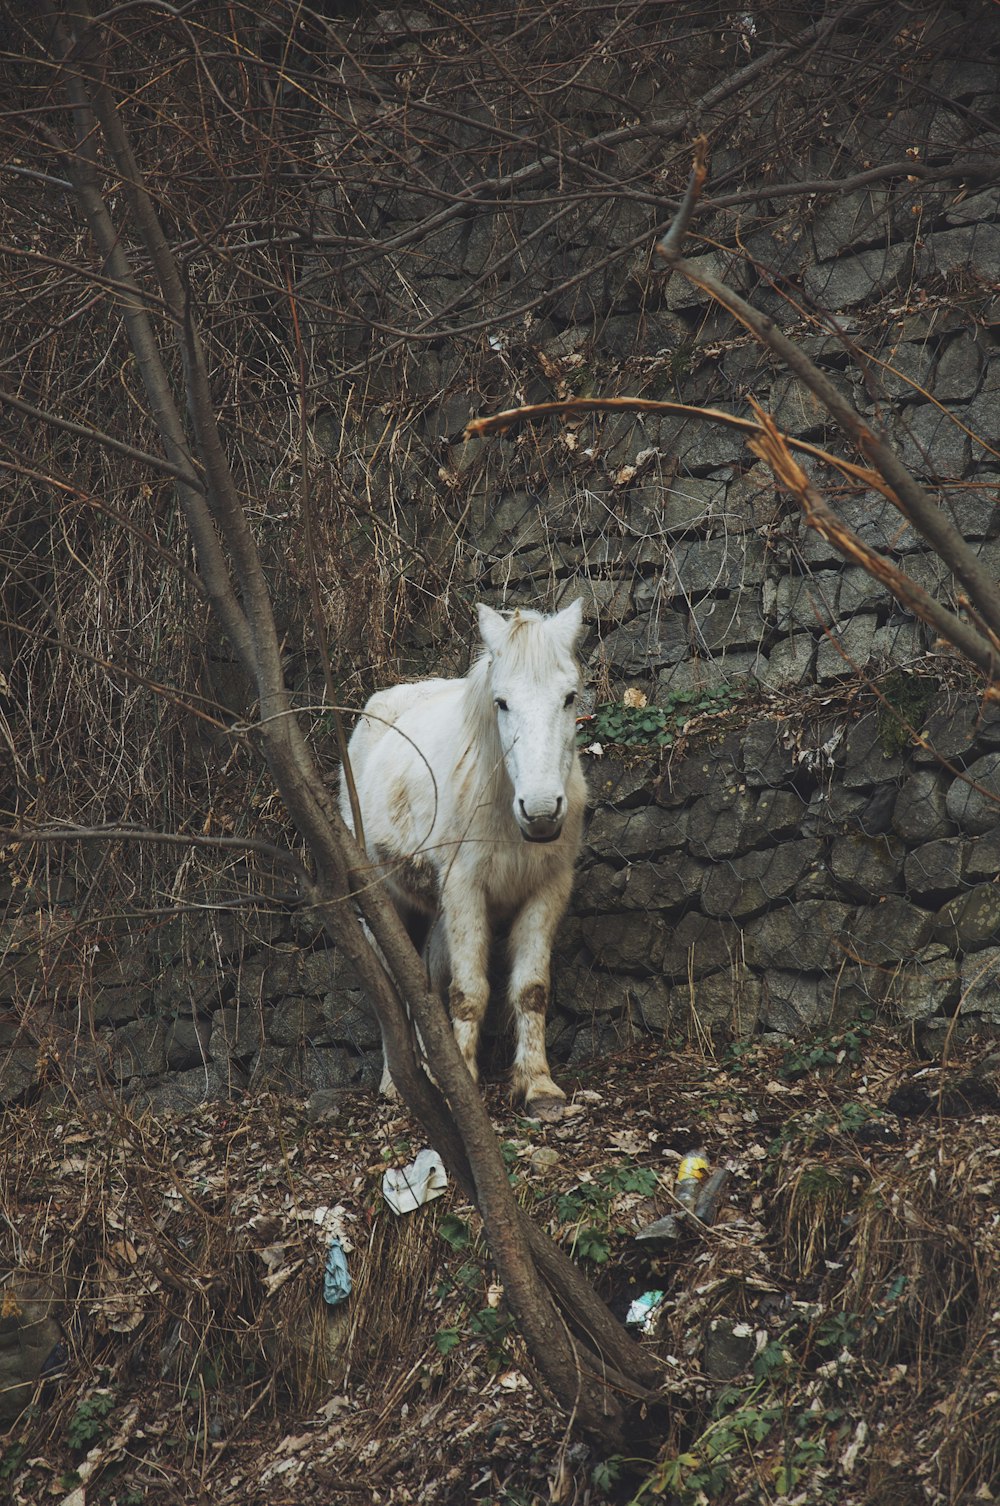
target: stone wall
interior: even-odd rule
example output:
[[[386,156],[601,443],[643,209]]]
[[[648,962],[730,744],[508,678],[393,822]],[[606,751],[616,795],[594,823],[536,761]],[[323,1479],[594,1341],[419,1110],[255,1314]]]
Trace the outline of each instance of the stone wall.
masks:
[[[922,746],[902,746],[897,718],[876,703],[829,697],[776,718],[737,710],[712,718],[661,757],[612,751],[586,757],[593,808],[573,904],[559,939],[548,1038],[554,1063],[571,1064],[626,1043],[638,1034],[729,1041],[765,1031],[796,1039],[833,1035],[860,1018],[896,1022],[931,1053],[951,1030],[995,1034],[1000,1022],[996,982],[1000,961],[1000,833],[994,809],[1000,789],[1000,713],[961,691],[936,691],[924,705]],[[44,1016],[34,1040],[8,1030],[1,1091],[7,1101],[39,1084],[53,1052],[78,1063],[80,1080],[103,1081],[171,1108],[250,1086],[300,1092],[376,1085],[379,1072],[379,1033],[357,982],[302,918],[292,911],[264,916],[221,913],[160,928],[109,962],[97,957],[75,1004]],[[22,952],[21,987],[40,956],[36,934]]]

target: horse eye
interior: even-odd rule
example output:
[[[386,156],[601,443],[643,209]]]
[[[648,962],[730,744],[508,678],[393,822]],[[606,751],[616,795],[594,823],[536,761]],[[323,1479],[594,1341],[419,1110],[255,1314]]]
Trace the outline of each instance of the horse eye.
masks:
[[[567,694],[564,703],[564,708],[568,708],[574,705],[576,698],[576,692],[571,692]]]
[[[506,712],[509,708],[506,700],[499,697],[495,699],[495,706],[498,711]]]

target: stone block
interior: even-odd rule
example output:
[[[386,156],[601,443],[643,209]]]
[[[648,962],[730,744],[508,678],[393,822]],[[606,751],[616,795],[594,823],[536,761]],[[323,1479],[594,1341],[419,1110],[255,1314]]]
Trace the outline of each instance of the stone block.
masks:
[[[628,993],[632,1016],[647,1030],[656,1034],[666,1034],[677,1026],[674,991],[661,977],[647,980],[629,980]]]
[[[759,650],[724,649],[714,658],[691,657],[673,666],[662,669],[658,675],[658,684],[664,692],[714,690],[724,686],[740,691],[748,687],[752,690],[760,679],[767,662]]]
[[[609,666],[623,676],[650,677],[664,665],[678,662],[687,652],[689,640],[686,615],[679,611],[665,610],[653,618],[640,618],[616,628],[605,634],[591,658],[591,663]]]
[[[872,298],[881,298],[906,282],[912,267],[912,254],[909,247],[900,244],[861,252],[857,254],[807,266],[802,280],[810,297],[824,308],[834,311],[855,306]]]
[[[349,1045],[358,1050],[369,1050],[380,1047],[381,1033],[377,1018],[363,996],[351,995],[340,990],[326,994],[322,1002],[322,1009],[324,1020],[323,1037],[335,1042]]]
[[[688,847],[693,856],[718,861],[745,850],[752,839],[755,802],[753,796],[744,789],[723,792],[724,804],[718,794],[706,795],[696,802],[689,811],[688,830]]]
[[[674,1009],[680,1023],[683,1019],[681,1000],[696,1017],[696,1029],[688,1033],[696,1034],[698,1029],[725,1030],[735,1039],[752,1035],[759,1019],[763,987],[762,982],[745,968],[735,964],[731,968],[699,979],[693,989],[681,983],[673,991]]]
[[[883,835],[871,836],[856,832],[835,839],[830,850],[830,868],[835,878],[850,898],[861,901],[877,899],[890,892],[901,890],[905,849],[903,843],[896,838]]]
[[[962,959],[961,966],[961,1013],[981,1015],[994,1024],[1000,1024],[1000,947],[988,947]]]
[[[820,993],[819,979],[796,972],[785,972],[769,969],[762,980],[760,1012],[760,1023],[763,1028],[795,1038],[807,1037],[827,1024]]]
[[[639,809],[623,811],[605,807],[596,811],[588,829],[586,839],[588,848],[600,857],[633,861],[680,849],[686,838],[687,820],[677,820],[674,813],[657,806],[648,806]]]
[[[167,1025],[165,1045],[167,1068],[172,1072],[181,1072],[195,1068],[207,1062],[209,1057],[210,1024],[208,1020],[183,1016],[171,1020]]]
[[[872,712],[849,727],[844,744],[844,762],[843,783],[848,790],[884,784],[890,780],[901,778],[904,768],[904,761],[899,750],[888,751],[881,738],[879,720]]]
[[[951,1013],[958,998],[960,981],[958,964],[947,948],[939,944],[931,944],[918,953],[906,966],[894,971],[885,1001],[899,1019],[910,1021],[923,1021],[945,1013]]]
[[[845,251],[880,237],[883,216],[887,206],[887,196],[884,190],[877,189],[873,191],[863,190],[836,195],[815,211],[810,228],[816,258],[821,261],[839,257]]]
[[[606,750],[600,757],[584,758],[587,780],[592,804],[596,806],[609,805],[621,810],[634,808],[648,803],[651,784],[659,761],[645,751],[617,751],[613,748]]]
[[[234,1065],[211,1062],[204,1065],[171,1074],[145,1091],[144,1101],[153,1114],[167,1113],[182,1114],[203,1104],[228,1099],[246,1087],[246,1075]]]
[[[588,963],[579,961],[558,967],[554,973],[552,1007],[572,1017],[575,1021],[627,1010],[629,994],[634,987],[644,991],[654,986],[662,986],[661,980],[653,979],[648,982],[600,971]]]
[[[948,342],[939,356],[934,372],[933,395],[938,401],[969,400],[975,395],[981,378],[984,361],[984,348],[970,333],[962,332]]]
[[[666,938],[666,924],[660,917],[645,913],[631,912],[626,914],[611,914],[594,916],[588,920],[585,933],[587,946],[595,962],[599,967],[611,970],[621,969],[626,972],[645,974],[660,971]]]
[[[978,885],[943,906],[936,916],[936,936],[944,945],[963,952],[979,951],[1000,939],[1000,887],[992,883]]]
[[[878,620],[874,614],[860,613],[845,621],[840,621],[820,639],[817,651],[815,674],[819,682],[854,676],[868,664],[874,651],[874,638]]]
[[[138,1077],[152,1077],[163,1073],[167,1067],[166,1044],[166,1024],[161,1020],[149,1017],[124,1024],[115,1031],[112,1041],[112,1069],[119,1082]]]
[[[787,968],[814,971],[839,968],[850,945],[855,909],[844,904],[824,899],[799,901],[783,905],[748,923],[744,931],[747,963],[753,967],[768,972],[773,968]]]
[[[991,751],[970,764],[964,777],[955,777],[947,788],[945,803],[948,817],[967,833],[977,835],[993,831],[1000,823],[1000,751]]]
[[[742,932],[735,923],[705,916],[693,911],[685,915],[674,925],[667,927],[660,956],[662,973],[668,978],[679,983],[736,967],[742,961]]]
[[[797,629],[812,633],[835,622],[838,614],[838,599],[842,576],[840,570],[826,570],[803,575],[782,574],[775,580],[765,578],[763,585],[763,606],[765,618],[781,633],[789,633]]]
[[[240,1059],[249,1058],[260,1048],[266,1036],[266,1012],[252,1004],[240,1007],[226,1007],[217,1011],[212,1017],[209,1050],[210,1057],[215,1062],[224,1063],[234,1058]]]
[[[140,985],[103,986],[96,981],[87,1007],[94,1025],[118,1025],[148,1014],[154,999],[152,987]]]
[[[56,1289],[44,1280],[15,1271],[3,1287],[3,1307],[0,1319],[0,1428],[6,1431],[30,1403],[50,1357],[62,1341],[63,1334],[59,1320],[60,1304]]]
[[[947,808],[945,776],[927,768],[919,768],[905,781],[893,807],[893,831],[909,845],[922,842],[931,842],[939,837],[955,836],[956,824]]]
[[[932,939],[935,918],[929,911],[921,909],[900,895],[891,894],[878,904],[863,907],[857,911],[847,942],[849,952],[862,963],[877,966],[892,964],[916,956]]]
[[[713,865],[707,870],[702,888],[702,908],[706,914],[742,921],[762,912],[776,900],[792,891],[805,872],[819,860],[821,849],[819,841],[804,839],[757,851]]]
[[[969,840],[966,845],[966,860],[964,874],[965,879],[972,882],[984,880],[995,881],[1000,873],[1000,826],[992,831]]]
[[[663,495],[660,516],[662,527],[667,533],[679,533],[695,526],[704,525],[727,512],[727,490],[724,481],[687,477],[672,480],[668,491]]]
[[[612,886],[614,902],[624,910],[659,911],[675,910],[689,902],[700,893],[706,866],[683,853],[676,853],[668,861],[630,863],[616,874]]]
[[[17,1103],[34,1085],[39,1075],[39,1048],[34,1045],[7,1047],[0,1054],[0,1108]]]
[[[802,798],[795,790],[787,789],[761,790],[744,832],[749,845],[755,846],[787,841],[802,834],[807,814],[807,807]]]
[[[715,251],[689,258],[692,270],[700,270],[728,282],[731,287],[744,288],[746,275],[744,263],[739,259]],[[709,295],[687,278],[678,272],[672,272],[664,283],[663,301],[668,310],[697,307],[709,302]]]
[[[267,1013],[267,1031],[269,1040],[280,1047],[298,1045],[313,1038],[325,1022],[324,1011],[319,1001],[310,998],[292,997],[279,1000]]]
[[[681,597],[686,603],[691,596],[709,592],[734,592],[743,589],[747,584],[759,581],[764,575],[764,547],[762,541],[751,535],[733,535],[683,541],[673,546],[665,571],[664,589],[668,595]]]
[[[761,683],[769,689],[784,689],[801,685],[810,679],[815,653],[815,642],[810,634],[796,633],[775,645],[760,673]]]
[[[719,736],[713,729],[689,741],[683,754],[672,752],[656,788],[657,803],[669,806],[701,797],[711,797],[719,808],[728,802],[742,785],[742,734],[736,731]]]
[[[930,404],[922,404],[906,408],[893,425],[893,436],[900,460],[919,477],[962,478],[967,472],[971,457],[971,439],[965,429],[955,422],[955,417],[968,424],[965,410],[959,409],[953,417],[950,411]]]
[[[770,719],[761,719],[750,724],[744,736],[743,761],[746,784],[751,788],[772,787],[792,781],[796,771],[792,750],[785,742],[785,729],[778,723]]]
[[[941,903],[961,887],[965,873],[968,854],[971,843],[969,839],[952,837],[937,839],[921,845],[908,852],[904,865],[904,879],[907,894],[912,898],[927,903]]]
[[[690,612],[691,632],[707,655],[714,655],[734,647],[756,646],[762,642],[765,632],[765,623],[756,588],[737,591],[723,597],[707,597],[692,605]]]
[[[1000,224],[990,221],[986,221],[937,232],[927,237],[917,252],[916,268],[918,276],[925,277],[933,274],[946,275],[958,272],[977,277],[988,284],[1000,281]]]

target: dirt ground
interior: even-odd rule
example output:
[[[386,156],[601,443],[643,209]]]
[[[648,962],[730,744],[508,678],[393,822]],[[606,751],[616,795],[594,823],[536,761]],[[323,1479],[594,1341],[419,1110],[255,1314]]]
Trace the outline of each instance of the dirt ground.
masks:
[[[109,1503],[425,1503],[744,1502],[919,1503],[992,1501],[1000,1490],[1000,1056],[989,1042],[952,1041],[945,1066],[923,1060],[895,1034],[864,1023],[806,1048],[756,1045],[712,1051],[650,1042],[578,1075],[568,1115],[555,1125],[518,1118],[499,1084],[486,1089],[512,1178],[531,1213],[574,1251],[618,1316],[645,1292],[658,1292],[643,1338],[662,1361],[662,1405],[640,1420],[629,1457],[602,1458],[552,1405],[520,1343],[492,1270],[475,1212],[452,1189],[412,1214],[393,1215],[381,1194],[385,1169],[410,1162],[422,1143],[409,1116],[364,1094],[312,1106],[268,1097],[158,1121],[113,1103],[40,1102],[8,1111],[1,1122],[0,1229],[6,1270],[0,1352],[21,1290],[47,1300],[56,1338],[31,1404],[0,1438],[0,1489],[11,1502]],[[677,1163],[695,1147],[729,1177],[712,1227],[683,1223],[667,1241],[635,1240],[642,1228],[673,1211]],[[334,1235],[345,1251],[354,1289],[337,1307],[323,1302],[324,1268]]]

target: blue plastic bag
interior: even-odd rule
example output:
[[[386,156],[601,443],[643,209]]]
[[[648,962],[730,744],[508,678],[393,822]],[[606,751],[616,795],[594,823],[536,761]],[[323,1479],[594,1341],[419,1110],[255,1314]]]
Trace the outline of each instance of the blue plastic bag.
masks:
[[[347,1299],[352,1291],[352,1280],[348,1269],[346,1256],[339,1239],[333,1238],[329,1245],[325,1270],[323,1296],[328,1305],[335,1306]]]

